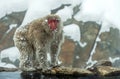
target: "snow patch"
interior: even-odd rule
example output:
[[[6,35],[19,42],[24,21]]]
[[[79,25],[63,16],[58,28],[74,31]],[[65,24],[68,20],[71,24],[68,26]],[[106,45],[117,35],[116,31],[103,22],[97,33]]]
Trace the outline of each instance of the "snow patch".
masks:
[[[67,19],[71,19],[72,17],[73,11],[71,7],[66,7],[63,9],[58,11],[56,14],[60,16],[62,21],[66,21]]]
[[[13,28],[17,27],[17,24],[13,24],[9,25],[9,28],[6,33],[9,33]]]
[[[90,60],[85,64],[89,65],[85,68],[87,69],[90,68],[95,64],[97,63],[96,59],[95,61]],[[90,65],[87,64],[90,63]]]
[[[13,62],[15,62],[16,59],[19,59],[20,55],[19,50],[15,47],[10,47],[12,48],[5,49],[1,51],[0,58],[2,59],[7,57]]]
[[[80,29],[78,25],[74,24],[69,24],[71,25],[64,26],[63,31],[64,31],[64,35],[70,37],[70,39],[73,39],[73,41],[78,42],[81,47],[83,47],[87,45],[86,43],[82,43],[80,42],[81,36]]]
[[[78,56],[76,56],[76,59],[80,59],[80,57]]]
[[[59,7],[63,4],[71,4],[71,6],[63,8],[63,9],[58,11],[56,14],[59,14],[57,15],[61,16],[62,20],[65,21],[69,18],[71,18],[73,13],[73,7],[81,3],[83,0],[41,0],[43,1],[38,0],[32,1],[33,0],[29,1],[29,7],[26,13],[25,17],[21,26],[23,26],[35,19],[40,18],[47,15],[51,13],[51,10],[55,9]]]
[[[51,62],[51,58],[50,53],[47,53],[47,59],[50,63]]]
[[[33,0],[29,1],[29,7],[26,13],[25,17],[21,26],[23,26],[32,21],[33,20],[38,19],[36,18],[41,18],[49,14],[50,14],[51,10],[56,8],[60,6],[61,4],[61,0],[38,0],[32,1]]]
[[[100,24],[102,22],[110,23],[116,26],[112,26],[115,27],[119,29],[120,29],[120,21],[119,23],[120,19],[120,8],[119,10],[120,4],[119,6],[120,1],[118,0],[85,0],[81,3],[83,4],[80,6],[81,11],[76,14],[75,17],[76,20],[80,21],[80,20],[85,22],[88,21],[94,21]]]
[[[0,62],[0,67],[11,68],[18,68],[16,66],[12,64],[8,64],[6,63]]]
[[[113,64],[116,60],[120,60],[120,57],[114,57],[116,58],[109,57],[109,59]]]
[[[4,17],[6,14],[9,14],[13,12],[18,12],[26,10],[28,7],[28,0],[8,0],[10,1],[6,0],[1,0],[0,3],[0,18]]]
[[[80,41],[81,36],[80,32],[79,28],[80,29],[78,25],[74,24],[69,24],[71,25],[64,26],[63,31],[64,31],[64,35],[67,36],[68,36],[75,41]]]

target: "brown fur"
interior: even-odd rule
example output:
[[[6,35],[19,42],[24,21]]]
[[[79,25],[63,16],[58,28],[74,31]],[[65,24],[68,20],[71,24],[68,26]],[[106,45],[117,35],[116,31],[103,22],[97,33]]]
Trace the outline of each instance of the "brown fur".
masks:
[[[56,31],[52,31],[50,30],[46,21],[49,18],[55,18],[60,20],[60,17],[56,15],[49,15],[45,17],[40,19],[35,20],[27,25],[23,27],[19,27],[16,31],[14,35],[14,41],[15,45],[19,50],[21,55],[20,60],[20,68],[24,71],[32,71],[38,69],[48,69],[49,67],[58,65],[58,57],[61,44],[63,41],[62,25],[61,21],[58,23]],[[50,53],[51,57],[51,61],[48,61],[47,58],[47,53]]]

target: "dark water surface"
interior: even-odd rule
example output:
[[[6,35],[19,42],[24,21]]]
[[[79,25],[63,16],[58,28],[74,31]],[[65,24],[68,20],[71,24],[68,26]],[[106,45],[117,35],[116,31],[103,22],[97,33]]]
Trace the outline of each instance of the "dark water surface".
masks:
[[[89,77],[85,77],[71,76],[63,76],[57,75],[58,76],[53,75],[55,76],[51,75],[46,75],[36,74],[38,73],[34,74],[33,73],[25,74],[24,72],[24,74],[20,72],[0,72],[0,79],[120,79],[120,76],[108,77],[99,77],[93,76]]]

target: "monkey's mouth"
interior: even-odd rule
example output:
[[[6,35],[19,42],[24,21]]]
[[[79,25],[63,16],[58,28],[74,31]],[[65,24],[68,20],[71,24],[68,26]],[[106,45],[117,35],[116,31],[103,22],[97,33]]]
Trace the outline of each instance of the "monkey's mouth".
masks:
[[[49,27],[52,31],[56,30],[58,25],[59,21],[58,19],[48,19],[48,23]]]

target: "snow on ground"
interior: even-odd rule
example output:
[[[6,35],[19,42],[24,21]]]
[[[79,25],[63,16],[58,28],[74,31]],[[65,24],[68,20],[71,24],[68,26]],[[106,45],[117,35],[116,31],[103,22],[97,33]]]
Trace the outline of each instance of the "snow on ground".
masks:
[[[13,64],[8,63],[4,62],[1,61],[2,59],[7,57],[13,62],[15,62],[16,59],[19,59],[20,55],[20,54],[17,48],[15,47],[10,47],[12,48],[5,49],[0,52],[1,54],[0,55],[0,67],[12,68],[16,68],[17,67]]]
[[[16,66],[15,65],[2,62],[0,62],[0,67],[11,68],[16,68]]]
[[[26,10],[28,7],[28,0],[0,0],[0,18],[4,17],[4,16],[13,12],[17,12]]]
[[[0,53],[1,53],[0,56],[1,59],[8,57],[13,63],[16,59],[19,59],[20,55],[20,54],[17,48],[15,47],[10,47],[10,48],[2,50]]]

